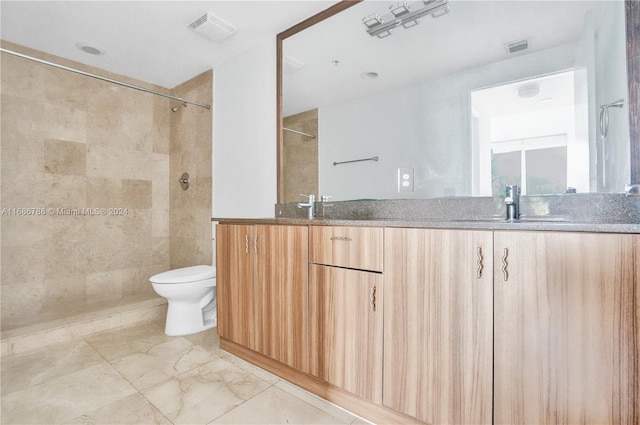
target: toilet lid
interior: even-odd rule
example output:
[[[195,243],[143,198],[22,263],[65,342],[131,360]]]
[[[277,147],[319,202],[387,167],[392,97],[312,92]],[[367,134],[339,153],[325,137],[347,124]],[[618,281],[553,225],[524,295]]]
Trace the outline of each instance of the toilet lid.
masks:
[[[172,270],[154,275],[149,280],[154,283],[183,283],[209,279],[214,278],[216,274],[216,271],[215,267],[206,265],[199,265],[197,266],[193,266]]]

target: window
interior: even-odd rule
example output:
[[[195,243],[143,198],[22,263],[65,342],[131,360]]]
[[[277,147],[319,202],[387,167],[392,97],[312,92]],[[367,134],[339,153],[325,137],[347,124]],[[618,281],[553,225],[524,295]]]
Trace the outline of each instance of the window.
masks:
[[[564,192],[567,187],[567,135],[554,135],[528,139],[491,142],[491,174],[492,196],[503,196],[506,184],[517,184],[521,189],[521,195],[536,195],[558,193]]]

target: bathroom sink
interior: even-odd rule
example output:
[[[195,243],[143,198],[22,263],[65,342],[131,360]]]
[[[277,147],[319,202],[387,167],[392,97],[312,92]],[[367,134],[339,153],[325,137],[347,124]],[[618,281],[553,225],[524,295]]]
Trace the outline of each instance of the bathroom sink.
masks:
[[[503,221],[507,221],[502,217],[493,217],[489,218],[466,218],[460,219],[444,220],[442,221],[463,222],[469,222],[490,223],[494,223]]]
[[[556,222],[562,222],[566,223],[572,221],[567,218],[563,217],[549,217],[542,216],[538,217],[529,217],[521,218],[515,222],[533,223],[537,223],[539,222],[543,223]]]
[[[507,220],[503,217],[479,218],[453,219],[448,221],[456,222],[489,223],[507,223],[511,224],[524,223],[567,223],[572,221],[567,218],[561,217],[531,216],[533,217],[527,217],[521,218],[517,220]]]

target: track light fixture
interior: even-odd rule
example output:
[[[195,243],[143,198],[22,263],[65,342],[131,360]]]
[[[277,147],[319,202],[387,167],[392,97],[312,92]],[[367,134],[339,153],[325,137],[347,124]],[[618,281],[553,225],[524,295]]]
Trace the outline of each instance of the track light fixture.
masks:
[[[404,3],[399,3],[395,5],[390,6],[390,10],[394,17],[399,18],[408,13],[410,13],[411,10],[407,2],[402,2]]]
[[[446,0],[422,0],[424,1],[414,3],[421,6],[413,11],[408,2],[401,2],[393,5],[389,8],[390,13],[386,20],[378,14],[373,14],[363,18],[363,22],[369,35],[384,38],[392,34],[393,29],[400,26],[408,28],[418,25],[420,18],[430,15],[434,18],[442,16],[449,13],[449,7]]]
[[[373,14],[363,18],[363,22],[368,29],[373,28],[379,25],[384,23],[384,22],[378,14]]]

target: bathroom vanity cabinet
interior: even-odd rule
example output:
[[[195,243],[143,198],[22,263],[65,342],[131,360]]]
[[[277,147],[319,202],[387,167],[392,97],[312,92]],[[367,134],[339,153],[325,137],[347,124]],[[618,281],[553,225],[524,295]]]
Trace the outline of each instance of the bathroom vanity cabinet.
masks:
[[[385,232],[384,353],[384,405],[430,424],[490,424],[492,391],[493,236],[491,231],[387,228]]]
[[[308,372],[308,313],[307,309],[308,291],[308,230],[307,226],[239,225],[220,224],[217,228],[217,275],[219,335],[296,369]]]
[[[221,347],[376,423],[538,424],[635,424],[640,422],[640,234],[571,232],[563,231],[486,230],[315,225],[308,226],[309,259],[305,265],[306,238],[289,234],[306,234],[306,226],[222,224],[218,228],[218,254],[219,328]],[[253,285],[247,279],[240,255],[252,255],[256,265]],[[309,274],[308,293],[295,286],[305,278],[290,278],[298,268]],[[258,249],[245,251],[245,228],[257,237]],[[282,351],[308,357],[308,369],[300,365]],[[249,309],[247,298],[256,305],[254,317]],[[281,326],[264,325],[265,320],[279,321]],[[281,311],[300,307],[295,313]],[[267,309],[262,303],[280,306]],[[260,246],[261,238],[272,241]]]
[[[310,285],[310,373],[320,379],[365,399],[380,404],[382,400],[383,299],[382,253],[383,249],[383,228],[331,227],[315,227],[310,228]]]
[[[494,236],[494,334],[494,420],[496,424],[539,423],[636,424],[640,422],[639,354],[640,332],[640,235],[551,232],[517,232],[495,231]]]
[[[251,349],[256,348],[255,335],[256,330],[254,302],[255,296],[254,271],[255,257],[253,243],[255,236],[255,225],[218,225],[216,232],[216,266],[217,313],[218,317],[217,326],[219,336]]]

